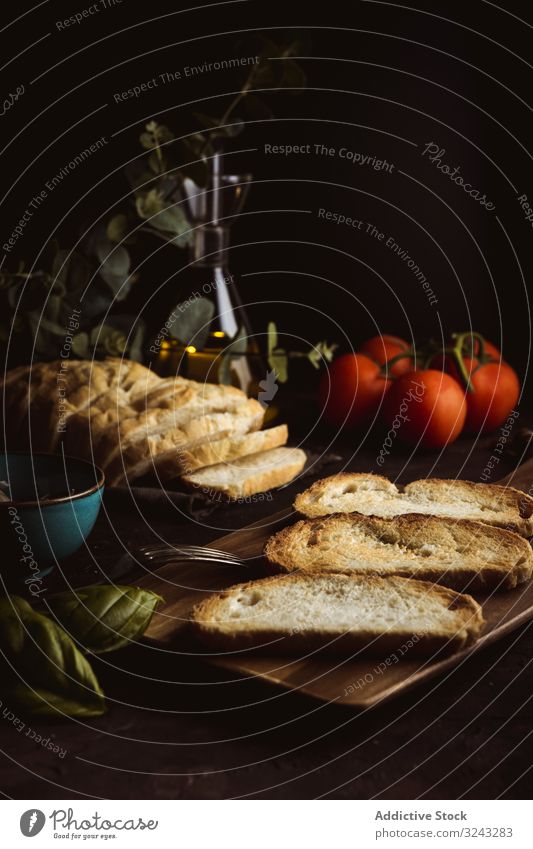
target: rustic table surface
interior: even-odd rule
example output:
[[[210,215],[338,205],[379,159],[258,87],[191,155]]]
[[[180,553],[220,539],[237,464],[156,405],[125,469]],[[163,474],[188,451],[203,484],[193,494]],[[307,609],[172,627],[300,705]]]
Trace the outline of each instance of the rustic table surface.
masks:
[[[463,663],[459,668],[395,700],[361,714],[337,705],[318,703],[295,692],[284,692],[257,680],[228,680],[222,671],[192,658],[184,659],[140,645],[94,661],[95,670],[108,697],[109,711],[104,717],[88,722],[68,720],[28,724],[22,732],[0,711],[0,790],[8,797],[28,799],[65,798],[312,798],[322,796],[333,798],[529,798],[531,791],[530,735],[532,726],[530,659],[533,654],[533,629],[529,624]],[[220,507],[202,524],[164,513],[144,519],[133,505],[102,514],[89,546],[102,570],[113,569],[125,544],[131,547],[149,542],[155,533],[168,540],[206,544],[228,530],[248,524],[291,503],[294,487],[277,492],[271,501]],[[463,439],[440,456],[389,457],[383,472],[404,481],[428,475],[479,480],[491,455],[494,437],[484,438],[475,445]],[[71,581],[85,584],[96,571],[85,552],[64,569]],[[368,447],[348,462],[352,470],[375,470],[376,450]],[[512,469],[516,459],[506,450],[494,475],[494,481]],[[48,739],[62,750],[58,755],[45,746]],[[349,458],[347,445],[339,449]],[[324,474],[337,470],[334,464]]]

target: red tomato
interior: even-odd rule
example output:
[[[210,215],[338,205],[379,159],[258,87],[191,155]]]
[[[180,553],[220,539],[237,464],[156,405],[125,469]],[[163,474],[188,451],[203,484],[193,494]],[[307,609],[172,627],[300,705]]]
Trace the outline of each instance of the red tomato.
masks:
[[[484,339],[484,346],[485,352],[491,360],[498,362],[502,359],[501,353],[498,348],[489,341]],[[479,351],[479,344],[476,339],[474,345],[474,350],[477,355]]]
[[[467,408],[466,429],[471,432],[481,433],[493,431],[499,427],[506,419],[515,406],[520,393],[520,383],[517,375],[510,365],[504,362],[490,362],[473,369],[469,380],[474,391],[466,393]],[[465,364],[470,370],[470,361],[465,359]]]
[[[419,445],[429,448],[440,448],[454,441],[459,435],[466,419],[466,405],[464,389],[454,378],[442,371],[427,369],[414,371],[396,380],[387,394],[385,402],[385,414],[388,425],[395,428],[398,439],[409,445]]]
[[[429,363],[429,368],[433,370],[438,370],[445,371],[457,378],[457,372],[454,360],[450,355],[441,353],[436,353],[431,359]]]
[[[386,334],[374,336],[362,344],[360,351],[366,354],[382,366],[399,354],[409,349],[408,343],[401,338]],[[410,357],[406,357],[397,361],[390,369],[390,373],[395,376],[399,376],[413,370],[413,359]]]
[[[441,369],[446,371],[458,379],[458,374],[453,357],[448,354],[438,353],[431,359],[430,368]],[[490,342],[485,339],[484,346],[485,354],[488,356],[490,361],[500,362],[502,358],[500,351]],[[477,355],[479,348],[478,339],[474,339],[474,349]],[[475,357],[472,361],[472,368],[477,367],[478,361]],[[465,357],[465,364],[469,358]]]
[[[378,409],[385,393],[391,384],[380,375],[380,366],[367,356],[361,353],[342,355],[336,358],[322,378],[319,389],[319,402],[324,412],[324,416],[328,424],[337,427],[353,428],[369,422]]]
[[[486,433],[497,429],[506,419],[516,404],[520,393],[520,383],[515,371],[506,363],[500,360],[500,353],[491,343],[487,343],[487,353],[498,358],[481,366],[477,358],[463,358],[473,392],[466,392],[467,411],[465,430],[474,433]],[[460,383],[465,384],[452,357],[446,357],[444,362],[445,370]]]
[[[438,354],[431,360],[430,368],[444,371],[450,375],[463,386],[465,382],[461,375],[454,357],[450,355],[446,355]],[[478,359],[471,359],[467,357],[463,357],[464,362],[468,376],[471,377],[472,373],[479,365]]]

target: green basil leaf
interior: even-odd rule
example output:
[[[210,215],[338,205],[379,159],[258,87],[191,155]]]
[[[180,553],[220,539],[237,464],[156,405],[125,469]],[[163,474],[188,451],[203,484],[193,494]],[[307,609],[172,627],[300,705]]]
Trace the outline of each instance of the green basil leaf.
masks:
[[[57,712],[83,718],[98,716],[105,712],[104,696],[91,666],[69,636],[59,626],[46,616],[36,612],[23,598],[13,597],[0,600],[0,657],[4,662],[3,682],[7,698],[19,709],[27,714],[46,716],[55,716]]]
[[[128,645],[140,638],[148,626],[157,605],[162,600],[160,596],[136,587],[120,586],[92,586],[54,595],[46,600],[47,607],[62,626],[84,650],[99,654],[115,650]]]
[[[102,707],[91,707],[85,704],[80,704],[79,700],[69,698],[62,694],[54,692],[44,687],[27,686],[18,682],[6,690],[10,702],[13,706],[26,716],[39,717],[48,717],[53,716],[57,718],[57,714],[84,719],[100,716],[106,711],[102,693]]]

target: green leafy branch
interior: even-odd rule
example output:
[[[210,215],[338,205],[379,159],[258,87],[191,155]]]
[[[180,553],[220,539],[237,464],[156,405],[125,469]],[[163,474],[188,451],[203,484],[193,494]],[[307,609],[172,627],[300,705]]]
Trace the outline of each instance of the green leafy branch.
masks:
[[[15,271],[4,270],[0,274],[0,340],[6,341],[12,327],[15,341],[27,346],[29,340],[35,340],[35,354],[39,359],[48,360],[58,357],[69,336],[69,354],[82,358],[129,355],[132,359],[141,359],[144,325],[132,314],[108,314],[110,307],[126,299],[135,280],[130,271],[131,262],[128,252],[109,239],[103,226],[92,231],[74,252],[62,249],[56,241],[51,242],[45,255],[43,268],[35,272],[29,272],[21,261]]]
[[[274,322],[270,322],[267,329],[268,337],[268,364],[272,370],[276,372],[277,380],[281,383],[286,383],[289,377],[289,361],[292,359],[301,359],[308,360],[315,369],[319,369],[322,364],[331,362],[333,358],[334,353],[338,346],[337,344],[330,344],[325,341],[318,342],[307,351],[288,351],[278,346],[278,335],[276,326]]]
[[[205,186],[208,173],[208,162],[221,140],[234,138],[244,130],[246,117],[255,120],[272,120],[273,113],[267,102],[256,94],[257,89],[271,94],[285,88],[296,94],[306,87],[306,78],[302,68],[291,58],[304,49],[299,41],[279,45],[261,35],[256,46],[258,62],[252,65],[238,92],[220,116],[209,115],[203,112],[194,112],[193,117],[202,129],[178,140],[169,128],[153,120],[147,123],[139,138],[140,143],[147,155],[130,164],[124,171],[133,192],[133,202],[127,213],[121,212],[112,219],[108,226],[108,236],[118,243],[127,239],[131,231],[144,232],[182,248],[191,242],[190,225],[180,204],[183,199],[183,182],[187,177],[200,187]],[[138,228],[138,218],[143,224]]]
[[[269,120],[274,116],[267,101],[259,96],[259,89],[265,96],[285,88],[296,94],[306,85],[305,74],[292,57],[306,49],[297,41],[279,45],[261,35],[255,45],[242,45],[242,52],[255,52],[260,60],[249,68],[238,92],[218,117],[197,112],[193,115],[201,130],[178,140],[169,128],[153,120],[146,124],[139,139],[144,155],[137,158],[124,170],[131,189],[131,201],[104,223],[95,227],[72,252],[62,249],[56,241],[50,241],[41,269],[29,272],[21,262],[14,271],[5,270],[0,273],[0,342],[5,346],[11,334],[13,357],[26,362],[31,344],[35,339],[35,355],[43,361],[58,358],[67,335],[73,335],[70,354],[79,358],[100,358],[110,355],[142,360],[144,323],[127,312],[116,314],[116,306],[127,299],[136,278],[131,272],[130,247],[138,242],[141,235],[148,235],[180,248],[188,247],[192,237],[190,224],[182,207],[184,181],[189,178],[200,187],[205,185],[208,172],[208,162],[220,140],[232,138],[244,130],[245,120]],[[72,328],[72,315],[82,301],[79,327]],[[240,343],[235,340],[229,358],[236,357]],[[228,372],[224,362],[222,376]]]

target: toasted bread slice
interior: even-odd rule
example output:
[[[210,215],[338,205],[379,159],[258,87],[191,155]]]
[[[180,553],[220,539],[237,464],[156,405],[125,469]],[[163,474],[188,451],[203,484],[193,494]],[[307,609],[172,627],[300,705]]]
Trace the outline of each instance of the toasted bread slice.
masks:
[[[477,521],[511,530],[527,537],[533,535],[533,497],[513,488],[458,480],[422,479],[402,487],[381,476],[363,473],[342,473],[316,482],[296,498],[295,507],[300,513],[311,518],[329,514],[354,512],[388,518],[407,513],[414,513]]]
[[[182,480],[188,485],[211,495],[219,493],[232,500],[247,497],[282,485],[292,480],[304,467],[306,460],[306,452],[296,448],[280,447],[238,458],[232,462],[215,464],[183,476]]]
[[[192,627],[202,641],[219,650],[255,649],[271,653],[300,653],[324,649],[331,653],[352,653],[366,650],[384,655],[405,646],[414,653],[429,654],[440,649],[457,650],[469,645],[480,633],[484,623],[480,605],[469,596],[456,593],[450,589],[404,578],[318,573],[313,575],[302,573],[297,575],[276,576],[232,587],[226,592],[210,597],[194,608],[192,615]]]
[[[389,519],[350,513],[300,521],[270,537],[265,548],[265,555],[269,562],[287,572],[302,570],[309,574],[319,571],[388,576],[395,575],[439,583],[460,591],[508,590],[531,578],[533,571],[533,551],[527,540],[512,532],[466,520],[453,520],[415,514],[408,514]]]

